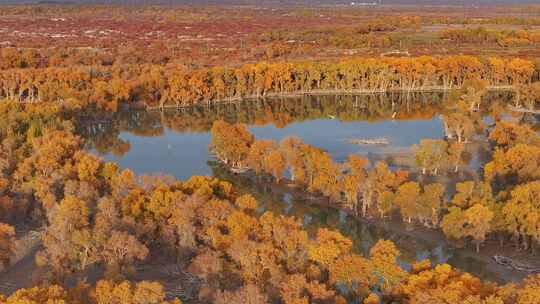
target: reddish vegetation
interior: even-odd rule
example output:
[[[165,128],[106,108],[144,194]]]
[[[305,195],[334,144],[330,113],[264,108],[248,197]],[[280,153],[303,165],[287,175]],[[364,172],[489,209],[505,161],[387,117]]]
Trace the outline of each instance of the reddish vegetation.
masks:
[[[3,7],[0,11],[0,44],[4,47],[29,48],[91,48],[114,61],[115,58],[132,57],[141,62],[168,62],[175,60],[201,65],[232,64],[263,59],[272,60],[284,57],[288,59],[323,58],[335,58],[354,55],[377,55],[395,50],[406,51],[412,55],[457,54],[461,53],[475,55],[483,53],[497,55],[518,54],[540,56],[537,45],[509,44],[516,49],[501,48],[498,44],[485,45],[481,50],[470,44],[457,45],[441,39],[441,30],[448,26],[456,26],[522,29],[540,26],[540,18],[522,16],[519,11],[490,8],[476,11],[457,9],[451,12],[435,9],[422,9],[411,7],[400,8],[399,12],[386,7],[358,9],[330,8],[308,9],[296,8],[246,7],[239,8],[223,7],[152,7],[92,6],[19,6],[15,7]],[[267,39],[270,33],[284,31],[292,38],[283,40]],[[307,41],[300,38],[309,36],[314,38]],[[380,24],[375,27],[369,25]]]

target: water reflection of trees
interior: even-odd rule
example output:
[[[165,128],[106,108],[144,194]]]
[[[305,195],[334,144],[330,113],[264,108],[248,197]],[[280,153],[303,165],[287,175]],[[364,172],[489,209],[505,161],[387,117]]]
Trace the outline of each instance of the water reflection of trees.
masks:
[[[437,115],[455,111],[455,105],[452,98],[441,93],[429,94],[389,94],[385,95],[308,97],[264,100],[254,102],[216,105],[209,107],[196,107],[162,112],[122,111],[112,115],[95,114],[77,118],[79,132],[87,139],[88,147],[103,153],[115,153],[119,155],[128,151],[130,145],[119,136],[124,132],[139,136],[161,136],[167,129],[176,132],[208,132],[213,122],[218,119],[255,125],[273,124],[278,127],[283,127],[291,123],[317,119],[327,119],[331,116],[344,121],[362,120],[366,121],[431,119]],[[305,229],[313,234],[319,227],[330,227],[339,230],[353,240],[357,250],[364,253],[380,238],[391,240],[400,248],[404,265],[411,261],[428,258],[439,264],[448,261],[452,264],[485,278],[498,278],[478,262],[471,261],[467,256],[438,243],[408,234],[384,224],[371,225],[349,217],[336,210],[325,208],[311,204],[300,197],[294,197],[287,193],[277,191],[264,183],[256,183],[221,169],[215,164],[210,164],[214,176],[232,182],[239,191],[254,194],[261,204],[261,212],[270,211],[276,214],[285,214],[296,217],[305,224]],[[507,114],[506,107],[509,99],[508,95],[497,93],[489,95],[480,111],[470,115],[471,119],[478,121],[488,115],[496,120]],[[485,161],[490,158],[491,150],[487,143],[475,142],[468,144],[470,154],[475,155],[473,167],[478,170]],[[476,172],[460,171],[458,176],[453,175],[442,181],[451,191],[456,181],[476,179]],[[435,182],[435,177],[422,177],[420,178]],[[512,114],[517,119],[523,119],[523,114]]]
[[[439,92],[425,93],[393,93],[356,96],[352,95],[308,96],[265,99],[234,103],[226,103],[177,109],[161,112],[157,111],[153,112],[125,110],[113,114],[107,113],[91,113],[76,118],[79,133],[86,139],[88,149],[94,149],[101,153],[112,153],[119,157],[130,150],[129,143],[121,138],[120,134],[124,132],[139,136],[162,136],[167,129],[176,132],[208,132],[215,120],[222,119],[231,123],[242,123],[250,125],[272,125],[281,128],[293,123],[319,119],[338,119],[344,121],[360,121],[411,120],[430,119],[437,115],[455,111],[455,103],[456,97],[451,94]],[[470,117],[478,120],[487,115],[497,116],[504,111],[511,97],[508,93],[494,92],[484,96],[486,106]]]
[[[404,230],[401,223],[385,222],[374,224],[358,220],[335,209],[316,205],[297,195],[292,191],[278,187],[260,186],[267,184],[262,181],[258,182],[250,177],[234,174],[216,162],[210,160],[209,165],[214,176],[233,184],[235,189],[243,193],[251,193],[260,204],[258,211],[262,213],[268,211],[294,217],[303,222],[305,230],[313,236],[319,228],[336,229],[352,240],[356,251],[367,256],[371,247],[380,239],[390,240],[395,243],[401,253],[401,263],[403,267],[408,268],[412,262],[429,258],[434,264],[447,263],[465,270],[483,278],[497,281],[501,279],[498,275],[489,270],[481,260],[466,255],[435,240],[424,239],[420,234],[408,233]],[[310,221],[304,221],[307,217]]]
[[[404,94],[391,93],[385,94],[354,96],[349,95],[319,96],[310,96],[264,99],[239,103],[217,104],[206,107],[200,106],[170,110],[162,112],[153,112],[126,110],[112,114],[106,113],[94,113],[76,117],[79,133],[87,140],[88,148],[104,153],[110,152],[121,155],[129,150],[129,145],[119,137],[120,133],[125,132],[139,136],[162,136],[167,129],[177,132],[208,132],[215,120],[221,119],[234,123],[244,123],[250,125],[261,125],[272,124],[280,128],[292,123],[318,119],[326,119],[333,118],[345,121],[377,121],[393,119],[400,120],[423,119],[430,119],[444,108],[445,95],[441,93],[414,93]]]

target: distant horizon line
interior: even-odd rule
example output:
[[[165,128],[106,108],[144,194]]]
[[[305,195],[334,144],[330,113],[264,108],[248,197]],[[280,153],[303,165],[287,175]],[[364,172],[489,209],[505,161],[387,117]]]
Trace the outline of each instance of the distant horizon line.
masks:
[[[463,0],[382,0],[361,0],[357,1],[351,0],[347,1],[339,0],[320,0],[316,1],[302,0],[202,0],[204,1],[196,0],[21,0],[0,0],[1,5],[81,5],[105,5],[109,4],[122,5],[191,5],[195,6],[208,5],[296,5],[323,6],[387,6],[396,5],[446,7],[444,6],[463,7],[511,5],[540,5],[537,0],[477,0],[473,1]]]

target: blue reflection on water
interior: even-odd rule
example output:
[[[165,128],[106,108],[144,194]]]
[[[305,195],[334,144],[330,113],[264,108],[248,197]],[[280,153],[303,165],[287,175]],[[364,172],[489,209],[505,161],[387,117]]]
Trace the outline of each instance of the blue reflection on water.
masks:
[[[288,136],[297,136],[306,143],[328,151],[336,161],[344,161],[349,154],[356,153],[370,155],[406,150],[424,138],[438,139],[443,137],[443,131],[442,124],[439,118],[424,120],[368,122],[363,121],[351,122],[343,122],[338,120],[324,119],[293,123],[283,128],[278,128],[272,125],[262,126],[250,126],[251,131],[257,139],[270,139],[278,141]],[[130,143],[131,149],[121,157],[117,157],[111,154],[104,155],[105,159],[116,162],[126,168],[130,168],[139,174],[149,174],[161,172],[171,175],[181,179],[186,179],[194,175],[210,175],[211,171],[207,164],[209,158],[208,147],[210,140],[210,133],[179,133],[167,129],[162,136],[152,137],[143,137],[127,133],[123,133],[119,136]],[[388,146],[360,146],[348,143],[345,139],[356,138],[378,138],[385,137],[392,143]]]

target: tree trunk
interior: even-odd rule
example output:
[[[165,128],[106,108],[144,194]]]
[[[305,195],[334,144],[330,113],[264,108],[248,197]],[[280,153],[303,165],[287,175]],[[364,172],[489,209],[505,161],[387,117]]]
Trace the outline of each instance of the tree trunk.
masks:
[[[362,216],[365,217],[367,212],[367,204],[364,202],[363,201],[362,208]]]
[[[514,243],[515,248],[518,250],[520,249],[519,238],[519,236],[518,235],[514,235],[513,237]]]
[[[362,201],[362,213],[363,217],[366,217],[367,213],[367,211],[369,204],[369,198],[366,196],[365,196]]]

